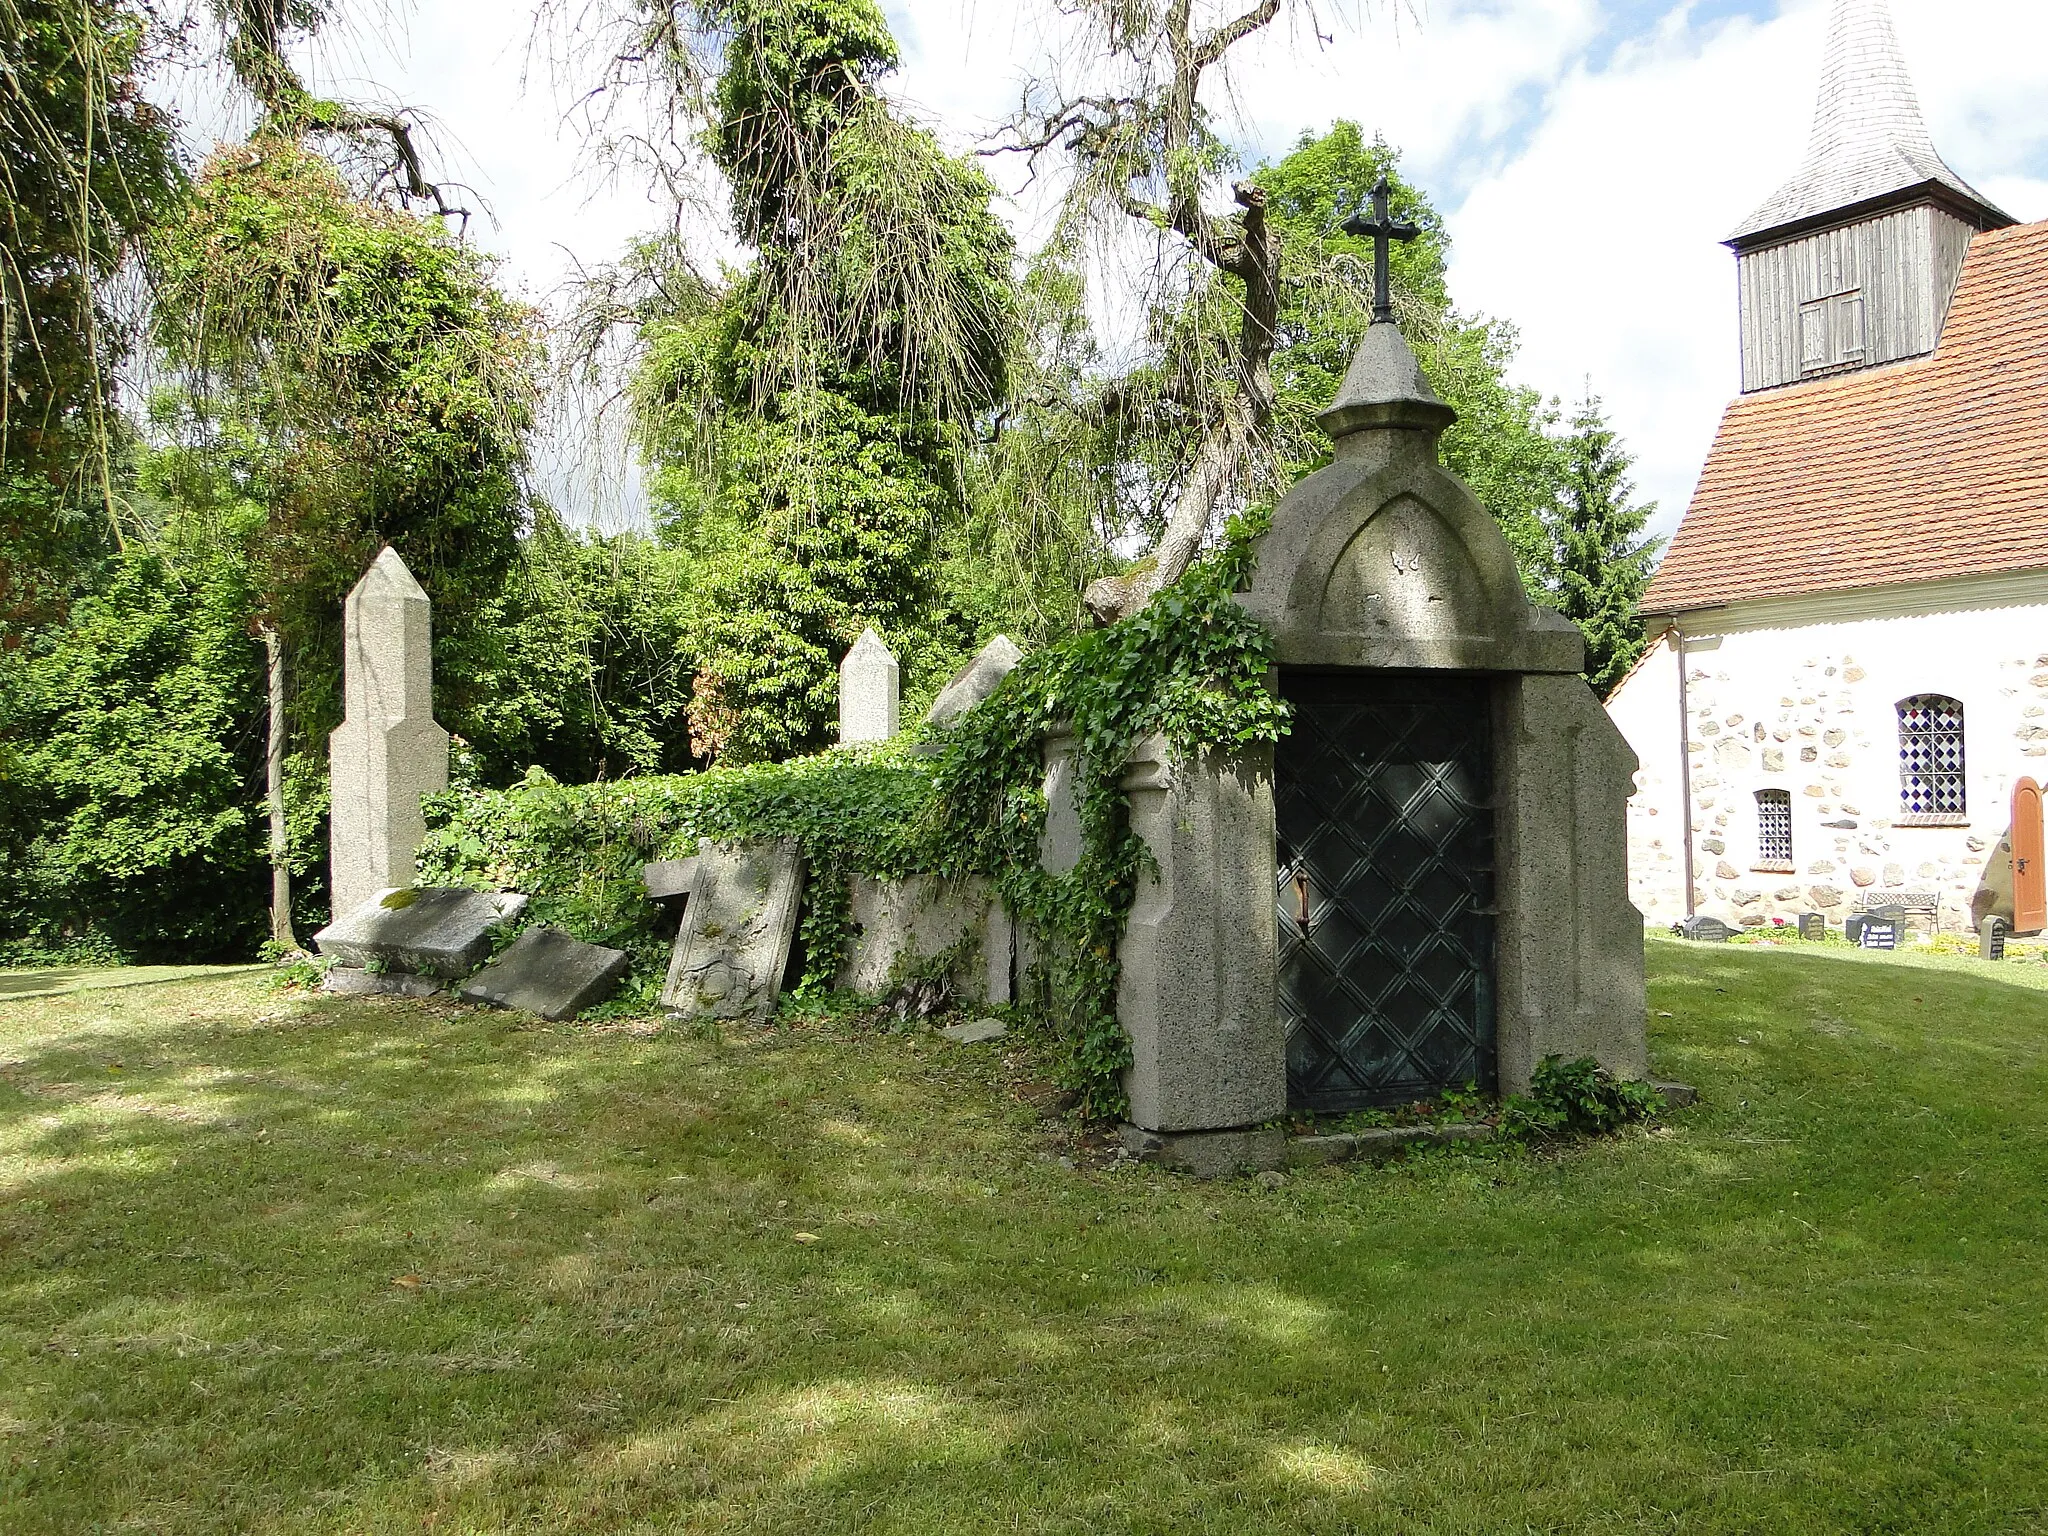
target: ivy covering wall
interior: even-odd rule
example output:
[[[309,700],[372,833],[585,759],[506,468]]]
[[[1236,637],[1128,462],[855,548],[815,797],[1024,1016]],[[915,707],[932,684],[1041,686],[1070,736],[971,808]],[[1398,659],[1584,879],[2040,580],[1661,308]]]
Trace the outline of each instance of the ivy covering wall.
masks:
[[[508,790],[457,789],[431,802],[421,881],[520,890],[530,895],[529,917],[632,954],[627,1001],[652,1005],[669,955],[640,873],[648,861],[694,854],[698,839],[795,841],[811,871],[801,937],[807,962],[800,995],[828,990],[848,950],[850,876],[984,876],[1037,937],[1040,959],[1030,992],[1067,1047],[1068,1079],[1089,1114],[1114,1114],[1123,1108],[1119,1074],[1129,1063],[1129,1042],[1115,1016],[1119,939],[1148,856],[1131,826],[1119,780],[1133,743],[1163,733],[1178,760],[1270,744],[1285,730],[1285,705],[1265,687],[1271,649],[1264,629],[1231,600],[1246,574],[1256,523],[1237,523],[1224,546],[1129,620],[1072,637],[1025,658],[999,689],[921,754],[910,740],[702,773],[567,786],[536,770]],[[1042,869],[1044,740],[1053,729],[1073,729],[1083,856],[1069,873]]]

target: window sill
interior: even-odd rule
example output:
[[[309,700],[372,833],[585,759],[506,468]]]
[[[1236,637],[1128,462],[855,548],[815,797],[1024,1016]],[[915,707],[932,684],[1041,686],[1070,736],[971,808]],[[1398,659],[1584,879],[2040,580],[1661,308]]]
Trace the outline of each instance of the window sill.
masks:
[[[1750,866],[1751,872],[1777,874],[1796,874],[1797,870],[1794,861],[1763,860],[1755,862]]]
[[[1892,823],[1894,827],[1966,827],[1970,825],[1968,814],[1942,813],[1904,813],[1895,817]]]

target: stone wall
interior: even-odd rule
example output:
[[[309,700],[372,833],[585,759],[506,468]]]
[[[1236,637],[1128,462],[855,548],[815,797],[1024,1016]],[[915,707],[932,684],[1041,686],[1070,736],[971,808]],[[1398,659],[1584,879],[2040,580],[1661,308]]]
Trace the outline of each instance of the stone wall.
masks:
[[[1836,924],[1861,907],[1898,902],[1919,930],[1965,931],[1988,911],[2011,915],[2007,843],[2011,787],[2020,776],[2048,778],[2048,604],[1926,610],[1936,601],[1968,602],[1969,591],[1906,591],[1924,611],[1896,616],[1868,615],[1874,594],[1721,610],[1714,616],[1719,634],[1687,633],[1685,750],[1691,773],[1697,910],[1748,927],[1819,910]],[[1609,702],[1610,712],[1642,760],[1628,814],[1631,895],[1649,923],[1668,924],[1684,916],[1677,658],[1668,641],[1653,652]],[[1923,692],[1951,695],[1965,708],[1966,824],[1938,826],[1902,823],[1896,703]],[[1759,858],[1757,790],[1784,789],[1791,799],[1793,859],[1787,867]]]

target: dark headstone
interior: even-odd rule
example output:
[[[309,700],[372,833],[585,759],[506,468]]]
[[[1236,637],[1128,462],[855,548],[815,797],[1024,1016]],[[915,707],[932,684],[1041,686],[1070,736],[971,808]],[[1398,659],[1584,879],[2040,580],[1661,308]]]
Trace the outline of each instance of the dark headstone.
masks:
[[[1801,915],[1798,921],[1798,930],[1800,938],[1807,941],[1819,941],[1825,938],[1827,927],[1825,915],[1817,912],[1808,912]]]
[[[1860,944],[1862,931],[1869,919],[1865,913],[1854,913],[1847,917],[1844,924],[1844,937],[1850,944]]]
[[[568,1019],[609,996],[629,968],[630,958],[626,952],[585,943],[556,928],[543,925],[531,928],[456,993],[462,1001],[521,1010],[554,1022]]]
[[[1737,931],[1718,919],[1703,914],[1687,918],[1676,926],[1680,937],[1699,942],[1725,942]]]
[[[2002,961],[2005,955],[2007,928],[2005,920],[1995,915],[1987,915],[1979,925],[1980,949],[1980,958],[1993,961]]]
[[[1903,920],[1881,919],[1871,915],[1861,926],[1858,941],[1860,948],[1876,950],[1896,950],[1903,927]]]

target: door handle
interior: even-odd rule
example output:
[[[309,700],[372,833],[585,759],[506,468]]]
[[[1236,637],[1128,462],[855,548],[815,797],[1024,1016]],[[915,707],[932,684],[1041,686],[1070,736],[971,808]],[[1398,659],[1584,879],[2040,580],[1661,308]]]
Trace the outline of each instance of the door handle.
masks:
[[[1308,877],[1305,872],[1297,871],[1293,877],[1293,883],[1296,901],[1296,916],[1298,924],[1305,930],[1309,927],[1311,912],[1311,891]]]

